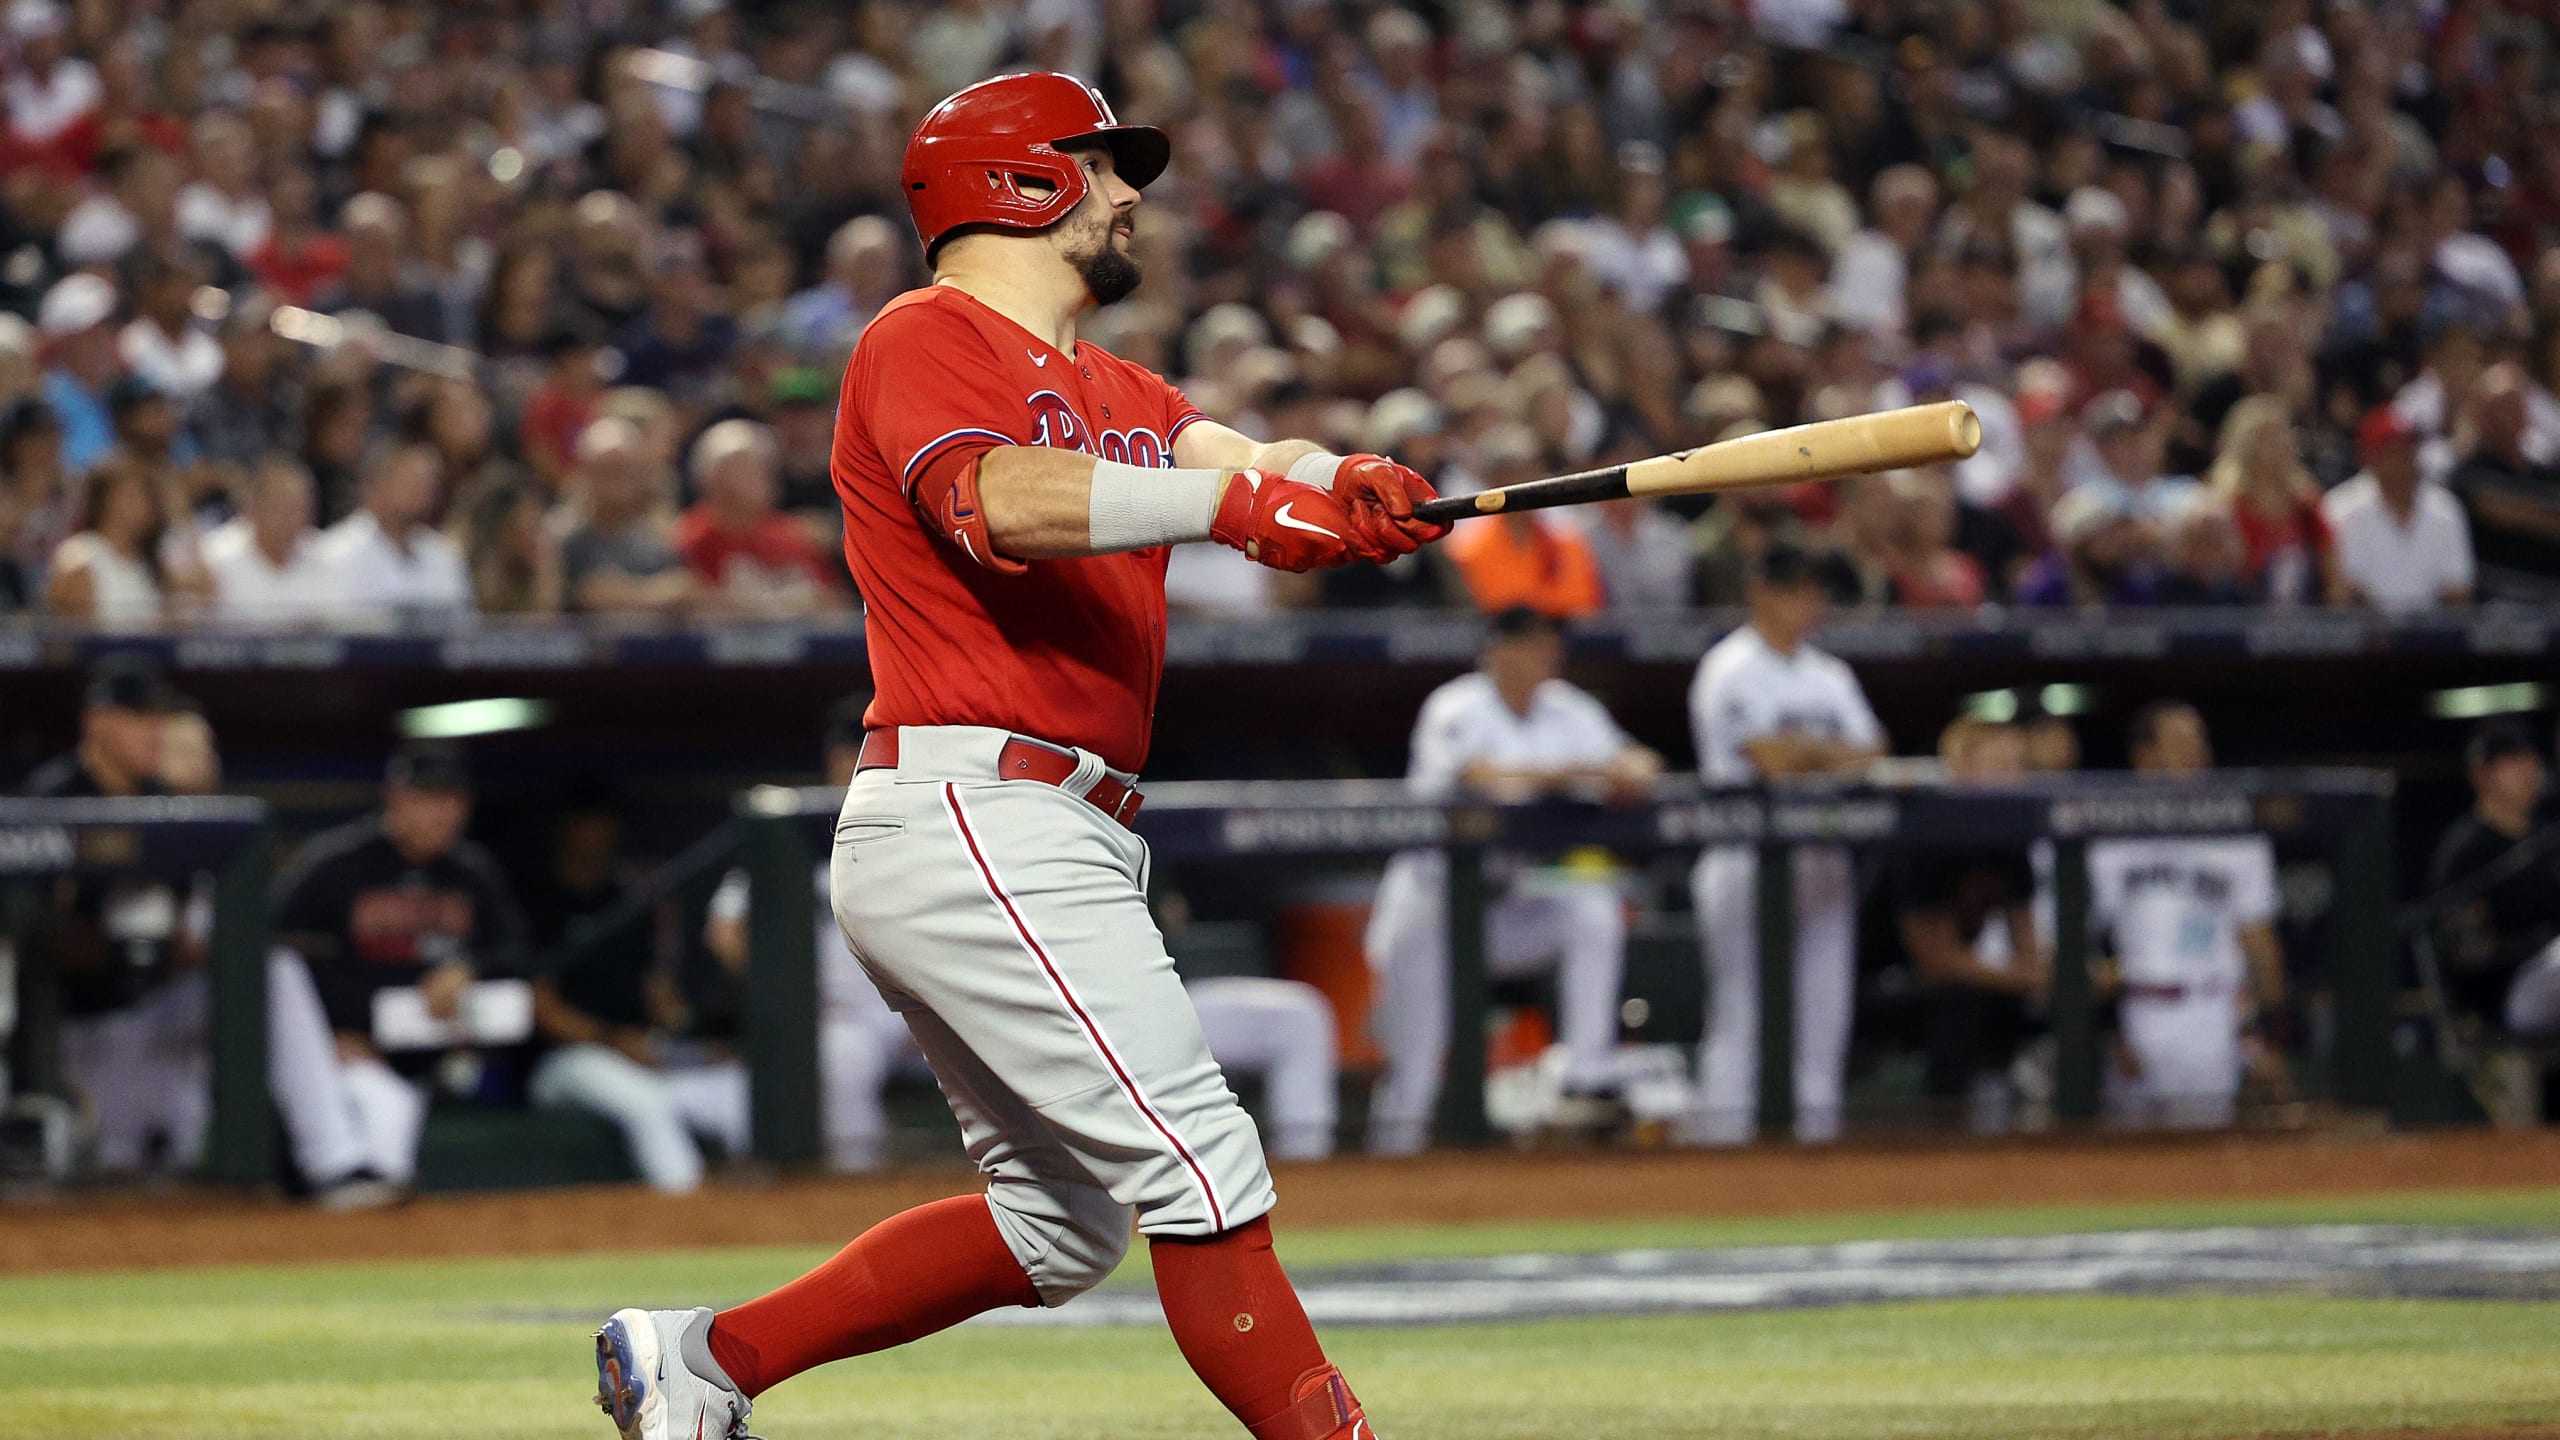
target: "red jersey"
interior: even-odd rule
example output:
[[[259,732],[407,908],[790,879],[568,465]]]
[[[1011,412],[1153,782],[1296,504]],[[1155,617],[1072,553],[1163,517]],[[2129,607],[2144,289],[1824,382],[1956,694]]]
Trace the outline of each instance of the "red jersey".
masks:
[[[1174,438],[1201,414],[1162,377],[1082,341],[1067,355],[955,287],[932,286],[897,297],[865,329],[848,367],[839,404],[832,473],[845,514],[845,556],[863,598],[875,697],[865,717],[869,726],[962,725],[994,727],[1094,751],[1116,768],[1135,772],[1146,758],[1162,670],[1167,549],[993,566],[965,546],[930,509],[951,493],[951,480],[997,447],[1043,445],[1133,465],[1171,467]]]

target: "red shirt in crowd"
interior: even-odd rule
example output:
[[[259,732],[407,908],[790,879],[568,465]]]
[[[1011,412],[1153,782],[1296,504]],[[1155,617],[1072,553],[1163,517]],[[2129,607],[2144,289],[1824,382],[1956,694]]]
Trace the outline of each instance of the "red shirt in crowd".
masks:
[[[1064,353],[955,287],[931,286],[894,299],[864,331],[843,379],[831,472],[845,513],[845,555],[866,605],[866,632],[876,692],[868,725],[985,725],[1092,750],[1116,768],[1135,772],[1146,760],[1162,669],[1167,549],[1023,562],[980,556],[957,535],[979,459],[1000,446],[1050,446],[1139,466],[1170,467],[1174,438],[1201,414],[1165,379],[1083,341]]]
[[[828,589],[841,586],[827,555],[798,520],[778,512],[766,514],[744,527],[729,528],[707,506],[695,505],[679,515],[673,528],[673,541],[679,554],[699,579],[712,587],[728,587],[762,578],[779,588],[805,577]],[[762,577],[740,574],[742,567],[754,567]]]
[[[2318,603],[2322,598],[2319,560],[2332,551],[2332,534],[2315,498],[2296,497],[2284,510],[2270,514],[2245,498],[2231,508],[2246,550],[2246,575],[2269,601],[2288,603]]]
[[[282,235],[272,235],[247,257],[246,265],[262,287],[282,302],[298,306],[309,304],[314,296],[344,275],[350,259],[344,239],[329,234],[307,234],[297,243],[286,243]]]

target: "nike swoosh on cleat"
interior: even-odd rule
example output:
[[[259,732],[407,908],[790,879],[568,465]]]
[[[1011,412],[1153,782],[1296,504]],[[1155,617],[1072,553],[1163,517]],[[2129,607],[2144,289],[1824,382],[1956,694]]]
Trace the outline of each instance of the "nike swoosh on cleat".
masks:
[[[1293,499],[1282,505],[1274,514],[1274,521],[1282,526],[1335,539],[1341,538],[1337,533],[1323,527],[1297,519],[1291,513],[1295,503]]]

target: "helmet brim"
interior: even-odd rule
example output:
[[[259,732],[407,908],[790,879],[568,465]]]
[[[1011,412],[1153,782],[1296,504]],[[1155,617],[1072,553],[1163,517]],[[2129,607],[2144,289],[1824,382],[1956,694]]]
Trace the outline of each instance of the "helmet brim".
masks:
[[[1162,174],[1169,164],[1171,151],[1170,140],[1164,130],[1151,126],[1114,126],[1064,137],[1052,142],[1053,148],[1064,149],[1079,142],[1099,140],[1111,150],[1115,171],[1120,179],[1134,188],[1143,189]]]

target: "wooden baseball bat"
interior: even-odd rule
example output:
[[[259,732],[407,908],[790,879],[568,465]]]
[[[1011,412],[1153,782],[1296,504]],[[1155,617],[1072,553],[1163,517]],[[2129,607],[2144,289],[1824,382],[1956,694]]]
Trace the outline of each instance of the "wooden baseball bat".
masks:
[[[1981,424],[1970,406],[1961,401],[1945,401],[1767,431],[1622,465],[1532,481],[1466,496],[1435,499],[1414,508],[1417,519],[1444,524],[1466,517],[1642,496],[1684,495],[1838,479],[1860,474],[1944,463],[1971,457],[1981,445]]]

